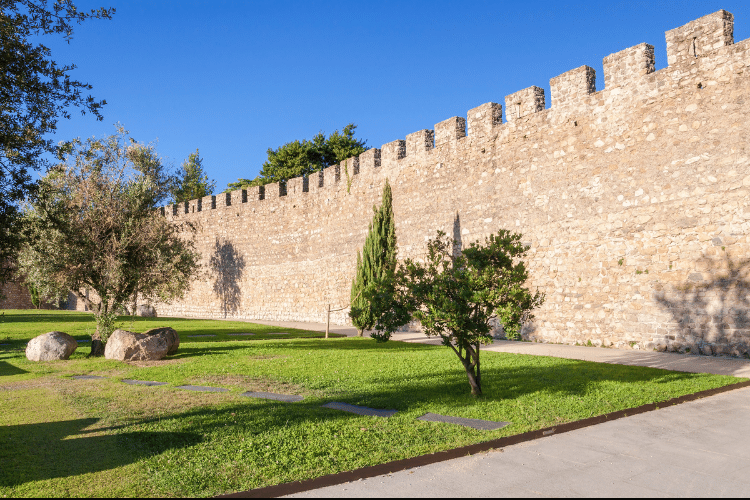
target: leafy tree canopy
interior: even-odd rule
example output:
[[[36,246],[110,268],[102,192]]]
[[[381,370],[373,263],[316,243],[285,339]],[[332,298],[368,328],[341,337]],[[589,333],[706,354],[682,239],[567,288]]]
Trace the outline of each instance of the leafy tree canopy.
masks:
[[[356,124],[350,123],[340,133],[337,129],[327,137],[321,131],[310,140],[296,140],[283,145],[275,150],[270,148],[267,150],[268,159],[263,165],[259,176],[252,180],[242,179],[228,185],[227,191],[268,184],[308,175],[362,153],[366,150],[366,141],[354,138]]]
[[[97,101],[91,95],[83,96],[92,86],[70,78],[75,65],[58,65],[51,57],[50,48],[31,40],[39,35],[59,35],[69,42],[72,37],[74,25],[91,18],[110,19],[115,12],[115,8],[92,10],[87,13],[78,11],[71,0],[54,0],[50,8],[46,0],[0,0],[0,115],[0,264],[0,282],[8,279],[15,257],[21,242],[19,203],[35,188],[30,170],[44,171],[50,166],[46,153],[55,154],[58,150],[49,135],[55,132],[59,117],[69,118],[69,107],[79,107],[83,113],[89,112],[101,121],[100,109],[107,101]]]
[[[543,303],[544,296],[538,292],[532,294],[524,285],[529,275],[522,259],[529,249],[520,242],[521,235],[501,229],[497,234],[491,235],[481,244],[474,242],[460,253],[451,250],[456,244],[439,231],[436,238],[428,242],[427,254],[423,262],[406,259],[398,269],[376,286],[365,289],[364,296],[373,303],[377,316],[376,332],[371,335],[378,340],[386,341],[397,328],[404,325],[413,317],[421,322],[425,335],[440,337],[443,345],[452,349],[459,358],[467,374],[473,395],[481,395],[480,346],[492,342],[490,319],[495,317],[501,321],[508,337],[517,337],[523,324],[533,318],[531,311]]]
[[[198,148],[195,153],[191,153],[187,159],[183,162],[176,182],[172,192],[173,198],[173,203],[183,202],[203,197],[212,193],[215,188],[215,180],[209,180],[202,166],[202,158],[200,158]]]
[[[199,254],[195,250],[191,236],[195,228],[187,222],[177,224],[160,215],[157,209],[170,194],[174,180],[167,172],[152,145],[138,144],[121,127],[117,134],[100,139],[77,140],[63,146],[66,163],[56,166],[40,181],[38,190],[24,214],[30,237],[19,257],[22,272],[43,297],[64,299],[70,291],[93,311],[97,325],[92,344],[92,354],[101,354],[102,344],[113,329],[116,315],[123,305],[137,299],[156,299],[167,302],[184,294],[198,269]]]

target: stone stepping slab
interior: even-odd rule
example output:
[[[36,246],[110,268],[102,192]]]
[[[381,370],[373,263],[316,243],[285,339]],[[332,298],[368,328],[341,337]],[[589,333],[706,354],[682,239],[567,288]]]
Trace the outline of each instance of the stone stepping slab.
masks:
[[[228,392],[228,389],[224,388],[209,387],[205,386],[184,385],[182,386],[177,386],[176,389],[181,389],[200,392]]]
[[[265,332],[265,334],[276,335],[289,335],[289,332]]]
[[[395,410],[387,410],[375,409],[361,406],[338,402],[331,402],[321,406],[327,408],[334,409],[366,416],[390,417],[398,412]]]
[[[440,415],[432,413],[427,413],[416,420],[435,422],[448,423],[455,424],[480,430],[497,430],[510,424],[510,422],[492,421]]]
[[[190,338],[209,337],[216,337],[216,335],[212,334],[205,334],[201,335],[187,335],[186,337]]]
[[[229,333],[226,335],[231,336],[249,336],[256,335],[253,333]]]
[[[297,395],[290,395],[274,393],[263,392],[259,392],[247,391],[249,392],[242,393],[241,396],[256,398],[265,399],[275,400],[285,402],[297,402],[305,399],[301,396]]]
[[[74,376],[71,378],[82,380],[84,380],[105,379],[106,377],[91,375],[82,375],[78,376]]]
[[[151,381],[145,381],[129,379],[122,379],[121,382],[132,385],[158,386],[167,385],[167,383],[165,382]]]

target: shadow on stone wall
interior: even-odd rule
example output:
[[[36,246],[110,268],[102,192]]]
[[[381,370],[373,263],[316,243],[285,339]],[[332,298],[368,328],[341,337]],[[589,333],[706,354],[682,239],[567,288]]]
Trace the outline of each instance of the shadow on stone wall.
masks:
[[[214,252],[210,259],[209,263],[211,274],[213,278],[213,291],[217,294],[221,301],[222,312],[224,317],[235,314],[239,308],[241,300],[241,292],[240,283],[245,265],[244,259],[238,252],[232,243],[227,241],[221,242],[219,238],[216,238]]]
[[[453,223],[453,256],[455,257],[460,255],[463,249],[462,234],[460,219],[460,215],[457,211]]]
[[[656,333],[672,351],[740,356],[747,356],[750,338],[750,300],[747,295],[750,290],[750,259],[733,259],[726,255],[720,260],[705,260],[698,262],[705,264],[705,271],[690,273],[686,284],[678,287],[669,293],[661,292],[655,293],[655,300],[672,316],[673,322],[665,332]]]

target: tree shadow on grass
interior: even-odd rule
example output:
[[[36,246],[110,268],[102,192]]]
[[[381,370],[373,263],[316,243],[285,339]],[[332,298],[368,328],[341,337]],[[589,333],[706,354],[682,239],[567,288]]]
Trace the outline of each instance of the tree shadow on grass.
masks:
[[[0,376],[6,376],[17,375],[27,373],[29,372],[13,365],[5,361],[0,360]]]
[[[625,394],[633,388],[634,394],[645,384],[654,384],[665,389],[667,384],[683,382],[695,378],[695,374],[635,366],[618,365],[548,357],[488,352],[482,353],[482,379],[484,396],[476,399],[470,396],[466,374],[454,354],[447,347],[395,342],[379,343],[349,339],[340,341],[297,340],[264,347],[271,347],[287,353],[318,353],[325,350],[356,353],[366,356],[383,353],[383,370],[373,371],[368,367],[355,364],[348,368],[340,367],[333,359],[317,358],[321,364],[332,363],[323,379],[330,378],[330,387],[338,386],[338,378],[350,381],[350,389],[334,395],[342,402],[358,404],[364,401],[376,408],[404,411],[436,401],[451,401],[452,406],[474,406],[489,401],[513,400],[535,394],[549,394],[565,396],[584,396],[596,391],[600,383],[617,382]],[[215,345],[193,349],[183,354],[188,357],[232,351],[241,347]],[[433,365],[426,368],[424,364],[411,368],[408,363],[418,363],[422,354],[429,357]],[[312,379],[316,390],[326,392],[325,381]],[[337,377],[329,375],[335,368]]]
[[[0,442],[4,443],[0,449],[0,486],[11,487],[34,481],[75,476],[99,472],[133,463],[143,458],[159,454],[171,449],[178,449],[194,445],[202,440],[201,435],[195,432],[123,432],[115,434],[89,435],[95,432],[100,433],[101,429],[86,430],[99,421],[95,417],[74,420],[18,425],[0,426]]]
[[[61,314],[61,311],[45,311],[41,311],[37,310],[30,314],[19,314],[5,313],[2,317],[0,324],[7,323],[60,323],[83,322],[87,323],[93,321],[93,313],[66,311]]]
[[[276,346],[283,349],[288,347],[293,348],[316,350],[338,349],[343,350],[359,350],[380,349],[373,340],[371,346],[358,345],[345,341],[346,337],[342,335],[340,339],[345,342],[335,342],[335,337],[327,340],[322,337],[309,338],[281,337],[270,335],[268,337],[247,339],[231,337],[222,339],[202,338],[190,339],[190,342],[183,342],[182,337],[179,349],[176,354],[169,356],[164,359],[176,359],[193,357],[252,348],[257,347],[256,341],[276,341]],[[226,344],[231,342],[231,346]],[[419,344],[409,344],[419,346]],[[287,345],[286,341],[290,341]]]

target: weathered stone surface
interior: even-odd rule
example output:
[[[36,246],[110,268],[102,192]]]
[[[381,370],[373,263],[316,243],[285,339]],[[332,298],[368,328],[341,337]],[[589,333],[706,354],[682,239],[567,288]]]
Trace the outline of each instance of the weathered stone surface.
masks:
[[[53,331],[41,335],[34,338],[28,343],[25,352],[28,360],[35,361],[67,360],[73,352],[77,349],[78,343],[73,337],[63,332],[57,331]]]
[[[157,317],[157,313],[155,307],[149,304],[141,304],[137,306],[137,315],[141,317]]]
[[[105,358],[110,359],[124,361],[136,361],[159,360],[165,357],[170,349],[165,335],[150,335],[146,333],[137,333],[119,329],[111,334],[105,345]]]
[[[163,337],[167,343],[168,349],[167,355],[171,355],[175,353],[178,349],[180,344],[180,339],[178,334],[173,328],[169,327],[161,327],[159,328],[151,329],[144,333],[144,335],[158,335]]]

